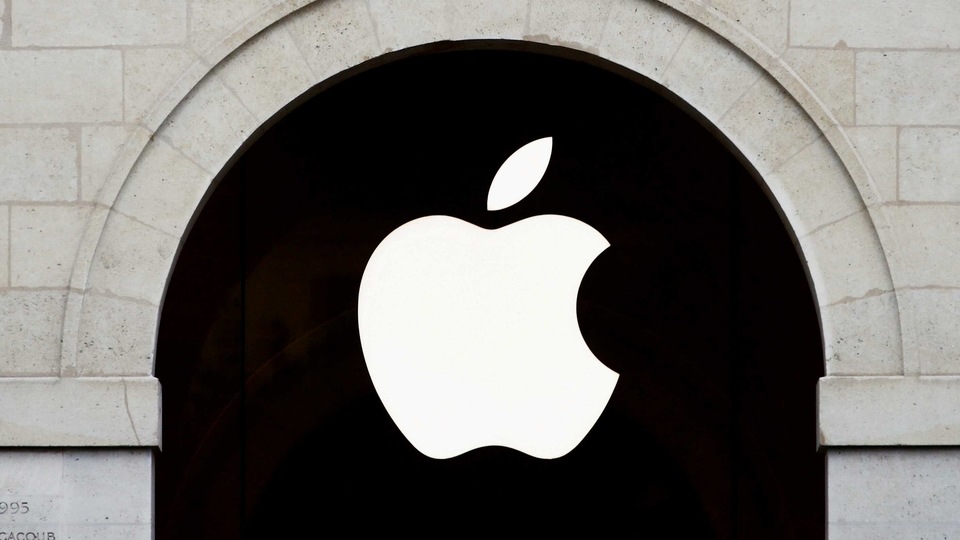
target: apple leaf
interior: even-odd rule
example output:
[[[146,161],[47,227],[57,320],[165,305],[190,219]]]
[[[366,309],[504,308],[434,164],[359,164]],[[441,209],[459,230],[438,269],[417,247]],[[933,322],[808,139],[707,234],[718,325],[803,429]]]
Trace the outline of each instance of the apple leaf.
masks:
[[[488,211],[502,210],[518,202],[529,194],[538,184],[546,171],[552,152],[552,137],[546,137],[528,143],[516,151],[503,163],[493,179],[488,195],[487,206]]]

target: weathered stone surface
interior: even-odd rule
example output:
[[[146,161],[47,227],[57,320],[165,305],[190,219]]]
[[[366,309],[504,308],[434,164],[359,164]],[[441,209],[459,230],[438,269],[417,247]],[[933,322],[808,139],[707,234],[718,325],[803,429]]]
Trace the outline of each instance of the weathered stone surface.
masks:
[[[782,57],[799,75],[842,125],[851,125],[855,123],[855,52],[848,49],[814,49],[792,48],[784,52]]]
[[[774,170],[823,134],[805,112],[795,104],[783,88],[764,75],[730,108],[718,125],[751,161],[759,173],[764,174]]]
[[[927,375],[960,375],[960,334],[957,330],[960,326],[960,289],[905,289],[898,292],[902,322],[904,355],[915,368],[918,374]]]
[[[891,292],[821,307],[820,311],[825,349],[827,375],[897,375],[903,373],[904,365],[901,355],[901,327],[898,315],[897,297]]]
[[[772,51],[776,53],[783,51],[787,44],[788,19],[790,6],[789,0],[774,0],[754,1],[732,0],[708,0],[708,4],[712,6],[754,36]]]
[[[960,46],[960,34],[957,30],[957,25],[960,20],[960,4],[950,0],[927,0],[920,2],[909,0],[791,0],[790,37],[792,45],[815,47],[894,48],[955,48]]]
[[[112,199],[109,194],[100,193],[113,171],[119,157],[125,144],[136,128],[128,125],[115,126],[111,125],[106,126],[94,125],[81,128],[81,162],[80,185],[80,199],[84,201],[96,201],[108,204],[112,204]]]
[[[121,54],[119,50],[93,49],[70,50],[0,50],[0,85],[3,89],[0,99],[0,123],[54,123],[77,122],[109,122],[122,120],[123,95]]]
[[[864,210],[864,206],[859,194],[842,163],[825,139],[820,138],[793,156],[776,170],[765,176],[764,180],[780,203],[796,235],[802,236],[818,228]]]
[[[447,8],[448,27],[451,34],[459,39],[480,39],[487,38],[510,39],[521,39],[526,21],[528,0],[498,0],[496,10],[488,9],[488,0],[447,0]]]
[[[130,45],[154,45],[180,43],[185,42],[187,5],[186,0],[151,0],[147,2],[140,0],[72,0],[68,2],[53,0],[13,0],[12,40],[14,46],[80,47]]]
[[[609,17],[614,4],[613,0],[598,0],[587,2],[572,0],[531,0],[529,9],[528,32],[527,39],[561,45],[585,51],[596,51],[603,33],[604,27]]]
[[[144,302],[87,293],[84,299],[78,336],[76,371],[79,376],[86,377],[115,376],[148,376],[154,372],[154,356],[159,313],[159,307]]]
[[[315,84],[312,72],[291,36],[286,31],[265,32],[255,37],[218,66],[214,73],[223,80],[227,87],[233,90],[249,111],[255,114],[260,121],[266,121],[281,109]]]
[[[818,386],[818,441],[821,446],[911,446],[960,445],[960,377],[851,377],[827,377],[820,379]]]
[[[892,239],[888,260],[897,287],[960,287],[960,237],[960,207],[953,205],[904,205],[884,208],[889,220],[889,234]]]
[[[903,128],[900,133],[899,146],[899,198],[904,201],[945,202],[953,203],[960,202],[960,128]]]
[[[76,139],[67,128],[11,127],[2,127],[0,131],[0,201],[71,201],[77,198],[78,169],[77,164],[78,151]]]
[[[621,64],[656,81],[660,81],[667,67],[693,26],[690,21],[675,11],[653,0],[617,0],[614,4],[598,49],[602,56],[621,59]],[[637,32],[637,28],[643,28],[644,32]]]
[[[827,455],[828,537],[832,540],[890,540],[952,538],[960,537],[960,460],[960,449],[829,449]]]
[[[381,52],[377,37],[370,14],[364,4],[347,0],[333,0],[328,2],[319,2],[304,8],[293,18],[284,24],[298,45],[315,76],[315,80],[319,82],[375,56]]]
[[[199,57],[189,49],[177,48],[132,48],[123,51],[124,71],[124,117],[127,122],[146,122],[148,126],[155,128],[159,124],[154,115],[166,116],[186,93],[186,90],[175,92],[186,73],[201,69]],[[192,86],[196,81],[186,77],[188,85]],[[204,72],[208,68],[202,66]]]
[[[154,305],[159,305],[163,288],[177,248],[178,238],[162,232],[122,214],[111,212],[96,250],[87,286],[96,293],[141,300]]]
[[[890,291],[893,285],[887,272],[884,254],[870,217],[867,212],[861,212],[823,227],[799,240],[804,254],[810,262],[817,296],[821,306],[853,300]]]
[[[197,85],[168,117],[158,131],[157,136],[165,139],[177,150],[214,175],[219,172],[236,151],[261,123],[239,100],[233,92],[216,76],[209,75],[204,84]]]
[[[880,202],[891,202],[897,200],[898,166],[897,145],[897,127],[850,127],[845,129],[862,160],[873,181],[873,188],[876,192]]]
[[[24,376],[55,375],[59,373],[60,336],[66,295],[66,291],[26,291],[0,290],[0,376]]]
[[[956,52],[922,51],[864,51],[857,54],[857,77],[856,81],[857,121],[859,125],[951,125],[960,124],[960,107],[954,106],[960,99],[960,55]]]
[[[717,124],[723,116],[761,77],[761,69],[717,35],[702,28],[694,27],[685,38],[664,72],[661,82],[709,120]]]
[[[126,183],[117,196],[114,209],[173,236],[181,236],[212,181],[212,175],[161,139],[147,147],[131,170]]]
[[[78,246],[91,209],[85,206],[16,206],[11,209],[10,218],[11,240],[11,285],[15,287],[33,287],[64,288],[68,286]]]
[[[0,378],[0,444],[8,446],[155,446],[159,444],[160,383],[154,377],[126,378],[85,378],[23,377],[19,378]]]
[[[153,450],[104,448],[95,450],[31,449],[7,449],[0,451],[0,497],[5,501],[22,501],[28,503],[29,512],[14,516],[4,515],[3,533],[9,537],[34,538],[33,533],[40,533],[37,538],[80,540],[147,540],[152,538],[153,476]],[[76,412],[70,403],[71,414]]]

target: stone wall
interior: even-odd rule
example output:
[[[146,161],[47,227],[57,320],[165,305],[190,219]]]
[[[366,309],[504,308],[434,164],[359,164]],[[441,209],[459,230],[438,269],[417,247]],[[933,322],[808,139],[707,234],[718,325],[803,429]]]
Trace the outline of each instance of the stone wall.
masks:
[[[954,1],[864,0],[320,0],[157,0],[147,3],[131,0],[0,0],[0,443],[27,460],[15,447],[141,447],[145,457],[159,442],[159,388],[153,376],[157,321],[165,285],[184,231],[212,181],[251,134],[287,104],[318,83],[367,59],[438,40],[503,39],[540,42],[590,52],[643,74],[679,96],[719,129],[756,168],[785,214],[807,262],[821,316],[827,377],[821,381],[819,443],[828,448],[830,538],[921,538],[925,534],[960,535],[960,471],[953,467],[960,439],[960,221],[960,8]],[[866,450],[865,446],[944,446],[938,450]],[[915,469],[930,482],[910,480]],[[897,511],[919,505],[924,512]]]

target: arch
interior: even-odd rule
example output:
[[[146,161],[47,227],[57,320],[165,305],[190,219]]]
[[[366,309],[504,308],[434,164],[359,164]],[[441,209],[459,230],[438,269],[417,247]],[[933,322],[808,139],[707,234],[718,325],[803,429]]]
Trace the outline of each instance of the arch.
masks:
[[[292,107],[308,90],[346,70],[389,53],[443,40],[506,39],[550,44],[592,53],[652,80],[714,128],[757,172],[790,228],[805,260],[820,313],[827,374],[899,374],[904,372],[896,297],[880,236],[885,220],[876,188],[838,122],[786,63],[745,30],[716,11],[692,0],[517,1],[504,3],[425,1],[383,2],[289,0],[253,16],[240,29],[205,50],[132,135],[97,200],[105,201],[90,220],[74,267],[64,326],[61,373],[81,376],[152,375],[157,327],[164,291],[181,242],[213,182],[250,138],[286,107]]]

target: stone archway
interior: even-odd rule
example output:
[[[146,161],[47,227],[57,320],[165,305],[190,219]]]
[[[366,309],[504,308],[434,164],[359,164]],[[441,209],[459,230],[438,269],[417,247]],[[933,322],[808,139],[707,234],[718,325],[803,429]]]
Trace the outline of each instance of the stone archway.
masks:
[[[516,41],[468,41],[421,46],[389,55],[378,67],[356,71],[299,106],[252,144],[218,184],[184,246],[164,304],[157,366],[167,399],[164,454],[157,459],[158,533],[178,538],[213,525],[222,533],[240,524],[218,517],[241,505],[260,534],[299,535],[302,524],[273,522],[285,492],[314,492],[294,514],[325,512],[331,522],[356,516],[356,502],[390,520],[430,529],[422,509],[435,507],[465,523],[478,520],[471,510],[482,509],[490,528],[512,512],[523,526],[562,507],[611,532],[641,521],[653,535],[677,532],[679,520],[694,537],[751,535],[813,538],[822,531],[822,466],[799,426],[812,426],[820,344],[809,288],[781,220],[749,171],[701,125],[651,89],[648,82],[583,52]],[[580,291],[580,326],[590,347],[623,377],[603,419],[576,457],[532,465],[514,453],[487,449],[444,463],[416,456],[391,427],[369,382],[356,341],[356,287],[369,252],[390,229],[408,219],[439,213],[497,229],[531,212],[574,216],[601,229],[613,246],[590,270]],[[547,130],[555,136],[557,166],[528,206],[508,214],[483,212],[481,196],[492,175],[490,155],[503,155],[509,142]],[[413,484],[435,486],[413,498],[399,495]],[[449,101],[470,105],[454,115],[442,107]],[[739,468],[752,496],[739,494]],[[518,493],[492,496],[505,483]],[[781,453],[773,460],[756,443]]]
[[[315,3],[294,12],[301,4],[290,2],[260,14],[205,55],[181,80],[200,79],[180,101],[174,88],[156,109],[151,121],[133,136],[99,199],[114,202],[96,213],[88,228],[74,271],[64,330],[63,372],[84,376],[149,376],[152,372],[157,320],[166,282],[182,237],[216,176],[250,137],[276,114],[314,86],[349,67],[391,51],[444,39],[517,39],[556,44],[596,54],[658,82],[713,125],[756,168],[790,226],[804,256],[820,310],[827,374],[903,374],[896,299],[875,221],[883,220],[871,182],[835,121],[787,66],[732,22],[694,2],[677,2],[670,7],[649,1],[538,3],[527,12],[525,3],[506,10],[482,4],[460,9],[413,2],[378,7],[347,1]]]
[[[210,45],[157,103],[147,120],[133,133],[97,199],[104,204],[94,211],[75,262],[63,325],[61,374],[82,381],[94,376],[110,395],[129,395],[135,411],[101,431],[100,445],[137,445],[158,443],[159,403],[155,402],[154,360],[158,322],[166,285],[183,239],[216,178],[251,138],[312,88],[347,69],[390,52],[441,40],[512,39],[557,45],[597,55],[659,83],[712,126],[758,171],[799,245],[818,302],[827,375],[916,375],[917,368],[903,364],[898,306],[883,244],[886,219],[872,182],[838,122],[783,60],[734,22],[695,1],[514,2],[506,8],[482,2],[455,9],[444,2],[366,2],[343,0],[311,3],[293,1],[280,3],[246,20],[229,36]],[[835,379],[821,388],[820,440],[837,444],[887,444],[899,441],[900,427],[860,421],[858,414],[886,419],[883,407],[917,388],[898,380]],[[868,386],[867,409],[852,407],[857,394],[843,392],[847,383]]]

